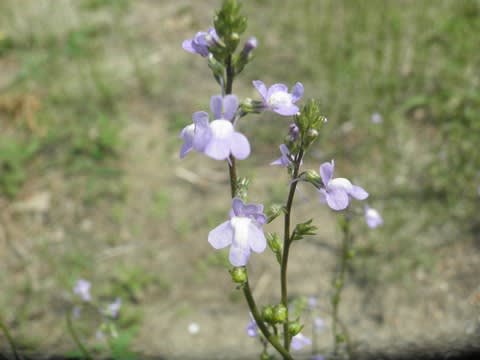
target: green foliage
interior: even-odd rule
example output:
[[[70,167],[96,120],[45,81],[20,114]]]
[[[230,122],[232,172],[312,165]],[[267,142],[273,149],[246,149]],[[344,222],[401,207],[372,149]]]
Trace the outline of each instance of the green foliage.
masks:
[[[130,350],[137,334],[139,330],[138,327],[133,327],[119,332],[118,336],[112,338],[109,342],[111,353],[111,357],[115,360],[134,360],[138,358],[138,357],[134,352]]]
[[[215,16],[214,21],[215,29],[220,38],[224,41],[225,45],[226,54],[232,54],[238,45],[240,36],[244,33],[247,27],[247,18],[240,13],[241,9],[241,4],[236,0],[224,0],[221,8]],[[218,60],[222,59],[222,54],[225,54],[222,50],[218,54],[213,54]]]
[[[315,235],[316,233],[317,228],[313,225],[310,224],[314,221],[311,219],[303,223],[297,224],[292,234],[291,239],[293,241],[301,240],[304,236]]]
[[[72,155],[77,156],[84,156],[92,159],[96,161],[102,161],[106,159],[117,155],[121,145],[120,134],[120,129],[117,123],[114,122],[104,115],[99,115],[96,123],[91,127],[73,134],[74,136],[72,147]]]
[[[143,300],[149,287],[154,284],[165,291],[168,291],[170,284],[160,277],[158,277],[141,267],[135,266],[121,266],[114,272],[113,283],[113,288],[109,289],[108,293],[113,294],[117,294],[119,297],[129,299],[133,302],[139,302]]]
[[[27,178],[27,173],[26,168],[29,162],[35,155],[39,148],[39,143],[36,141],[27,142],[8,139],[3,139],[0,145],[0,191],[9,197],[13,198],[17,193]]]

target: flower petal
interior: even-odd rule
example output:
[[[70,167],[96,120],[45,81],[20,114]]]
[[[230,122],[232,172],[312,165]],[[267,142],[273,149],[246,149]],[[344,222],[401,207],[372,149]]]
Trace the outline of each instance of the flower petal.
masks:
[[[297,82],[292,89],[292,101],[295,102],[297,101],[303,96],[304,90],[303,84],[299,82]]]
[[[216,160],[225,160],[230,156],[230,151],[231,141],[229,140],[218,139],[212,138],[205,147],[204,152],[206,155]]]
[[[236,217],[237,216],[243,216],[244,214],[244,205],[243,201],[239,198],[235,197],[232,201],[232,209]]]
[[[192,118],[195,125],[194,131],[193,142],[192,144],[194,149],[199,152],[203,152],[210,140],[212,136],[212,132],[209,125],[208,120],[208,113],[201,111],[193,114]]]
[[[180,158],[184,158],[188,152],[192,149],[193,145],[194,132],[195,124],[191,124],[182,129],[180,136],[184,141],[184,143],[181,148],[180,153]]]
[[[348,193],[342,189],[338,188],[340,189],[331,189],[326,192],[326,200],[329,207],[334,210],[338,211],[343,210],[348,207],[349,201]]]
[[[232,137],[231,147],[231,151],[234,157],[240,160],[246,159],[250,154],[251,148],[250,150],[250,145],[248,139],[242,134],[238,132],[235,132]]]
[[[320,165],[320,175],[323,183],[326,187],[330,181],[333,176],[334,170],[334,162],[333,160],[330,162],[326,162]]]
[[[245,266],[248,262],[250,255],[250,249],[248,248],[244,248],[232,245],[230,248],[229,257],[230,263],[234,266]]]
[[[192,39],[187,39],[189,40],[184,40],[182,44],[182,48],[187,51],[195,54],[196,52],[192,45]]]
[[[318,190],[319,194],[320,202],[323,204],[327,203],[327,193],[325,189],[323,188],[321,188]]]
[[[296,115],[299,111],[299,110],[298,106],[291,104],[293,105],[279,106],[278,106],[272,109],[275,112],[281,115],[286,116],[292,116]]]
[[[265,102],[267,99],[267,89],[265,85],[262,81],[258,80],[254,80],[252,83],[254,87],[255,87],[262,97]]]
[[[288,93],[288,87],[284,84],[278,83],[273,85],[268,89],[267,94],[267,98],[270,98],[274,93],[279,92],[283,92]]]
[[[349,193],[351,196],[358,200],[365,200],[370,195],[361,187],[356,185],[352,185],[352,188],[350,192]]]
[[[344,191],[349,194],[352,192],[353,186],[351,182],[348,179],[344,178],[335,178],[330,180],[327,186],[327,192],[331,189],[340,189]]]
[[[262,229],[258,227],[253,223],[253,222],[249,224],[249,233],[248,240],[250,248],[255,252],[260,253],[264,251],[267,245],[265,236]]]
[[[216,249],[220,249],[225,247],[231,244],[233,239],[233,229],[231,225],[230,226],[230,221],[226,221],[215,228],[209,232],[208,238],[208,242]]]
[[[234,117],[239,105],[238,98],[234,95],[227,95],[223,100],[223,118],[227,120],[233,120]]]
[[[215,95],[211,97],[210,102],[210,108],[214,117],[214,119],[220,119],[222,118],[222,114],[223,102],[222,96],[218,95]]]

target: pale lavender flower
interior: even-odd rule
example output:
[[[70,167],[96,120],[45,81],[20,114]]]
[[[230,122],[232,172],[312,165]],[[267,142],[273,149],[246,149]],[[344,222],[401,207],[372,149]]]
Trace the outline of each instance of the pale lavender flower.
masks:
[[[371,122],[374,124],[379,124],[383,122],[383,118],[381,114],[377,112],[374,112],[371,117]]]
[[[278,165],[282,167],[288,167],[292,162],[290,155],[290,152],[288,148],[285,144],[281,144],[279,148],[281,153],[281,157],[274,161],[269,164],[272,165]]]
[[[300,82],[297,82],[292,89],[291,93],[288,92],[288,87],[283,84],[273,84],[268,90],[266,86],[261,80],[256,80],[252,83],[262,97],[264,107],[281,115],[288,116],[296,115],[299,111],[298,106],[294,104],[303,96],[304,88]]]
[[[109,304],[107,308],[107,314],[112,317],[115,318],[117,317],[121,307],[122,303],[121,299],[120,298],[116,298],[116,300],[112,303]]]
[[[313,311],[317,306],[318,301],[316,297],[314,296],[310,296],[309,298],[308,296],[307,304],[310,311]]]
[[[249,323],[247,324],[246,331],[248,336],[250,337],[254,337],[258,336],[258,327],[255,320],[252,315],[253,314],[249,313],[250,319]]]
[[[308,346],[312,344],[312,340],[307,337],[300,333],[292,337],[291,344],[291,349],[295,351],[299,351],[300,350],[306,346]]]
[[[369,207],[367,204],[364,208],[365,218],[366,224],[367,222],[368,227],[373,228],[371,229],[376,228],[382,225],[383,223],[383,219],[377,210]]]
[[[91,283],[88,281],[83,279],[79,279],[76,283],[73,292],[77,295],[84,301],[89,302],[87,301],[91,301],[91,296],[90,291]]]
[[[316,331],[320,331],[324,330],[325,326],[325,324],[324,320],[320,317],[316,316],[313,321],[313,326],[315,330]]]
[[[312,360],[325,360],[325,357],[323,355],[317,354],[315,355],[314,355],[309,359]]]
[[[327,203],[330,208],[337,211],[343,210],[349,206],[350,197],[360,200],[363,200],[367,198],[368,194],[364,189],[359,186],[353,185],[347,178],[333,178],[334,168],[334,161],[323,163],[320,167],[320,174],[324,187],[319,189],[321,203]]]
[[[263,252],[266,247],[266,239],[264,235],[262,227],[266,222],[266,217],[263,211],[263,205],[251,204],[244,204],[242,200],[236,197],[232,201],[232,208],[230,212],[230,219],[209,232],[208,241],[215,249],[220,249],[230,245],[229,259],[232,266],[245,266],[249,259],[251,251],[259,253]]]
[[[197,32],[195,36],[191,39],[183,41],[182,45],[183,49],[191,53],[198,54],[203,57],[207,57],[209,53],[209,48],[217,45],[221,42],[214,28],[210,27],[207,32]]]
[[[210,104],[211,110],[215,119],[210,124],[208,113],[201,111],[194,113],[192,117],[193,123],[185,127],[179,136],[185,141],[180,151],[180,157],[183,158],[192,149],[198,152],[203,153],[216,160],[223,160],[228,159],[231,154],[236,158],[242,160],[248,157],[250,153],[250,145],[248,140],[244,135],[239,132],[235,131],[233,123],[238,106],[238,98],[234,95],[228,95],[224,97],[218,96],[212,96]]]

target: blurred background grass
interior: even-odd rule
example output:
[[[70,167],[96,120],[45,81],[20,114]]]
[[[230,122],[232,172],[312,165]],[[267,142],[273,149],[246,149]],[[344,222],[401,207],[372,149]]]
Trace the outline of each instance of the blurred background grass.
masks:
[[[209,25],[217,1],[79,0],[2,0],[0,4],[0,235],[4,245],[0,253],[1,308],[12,311],[4,317],[23,347],[51,346],[41,335],[41,329],[57,322],[69,299],[67,292],[80,275],[99,281],[99,297],[127,297],[125,328],[137,330],[143,319],[142,301],[172,295],[175,281],[170,274],[153,273],[155,242],[137,243],[131,239],[168,238],[182,239],[182,247],[196,234],[202,236],[224,216],[222,204],[192,222],[177,209],[183,201],[209,201],[201,181],[194,182],[200,189],[191,189],[188,181],[171,190],[178,178],[178,131],[189,123],[192,112],[207,108],[210,95],[218,92],[202,59],[181,51],[181,41]],[[308,160],[312,165],[335,158],[342,175],[355,180],[371,192],[371,204],[384,214],[385,227],[367,236],[362,229],[352,276],[365,286],[387,281],[405,285],[412,273],[437,271],[439,254],[453,253],[459,247],[476,257],[480,244],[480,151],[480,108],[478,35],[480,31],[480,2],[472,0],[414,1],[253,0],[244,2],[244,10],[249,17],[249,33],[260,39],[255,59],[238,80],[234,88],[241,97],[255,96],[250,80],[261,79],[268,84],[304,82],[307,97],[318,98],[329,121],[318,145]],[[259,119],[245,121],[244,128],[254,147],[256,156],[242,166],[246,174],[272,175],[264,166],[273,158],[289,122],[267,114]],[[225,266],[223,258],[213,255],[195,262],[196,277],[212,268]],[[462,279],[466,293],[478,287],[478,269]],[[282,200],[283,185],[273,184],[268,189],[267,200]],[[128,255],[138,246],[145,259],[129,263]],[[60,292],[55,316],[45,305],[56,301],[53,292]],[[112,264],[99,263],[98,255],[123,259]],[[202,175],[207,180],[221,171],[213,164],[214,171],[204,170]],[[459,256],[457,265],[472,268],[472,263]],[[381,114],[381,123],[372,122],[373,114]]]

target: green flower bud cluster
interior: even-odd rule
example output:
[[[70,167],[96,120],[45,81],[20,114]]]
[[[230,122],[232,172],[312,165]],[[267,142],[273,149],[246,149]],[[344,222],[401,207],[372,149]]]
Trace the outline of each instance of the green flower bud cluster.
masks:
[[[275,306],[270,305],[266,306],[262,309],[262,317],[264,321],[272,325],[284,323],[287,319],[288,311],[286,307],[282,304],[279,304]]]

